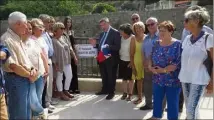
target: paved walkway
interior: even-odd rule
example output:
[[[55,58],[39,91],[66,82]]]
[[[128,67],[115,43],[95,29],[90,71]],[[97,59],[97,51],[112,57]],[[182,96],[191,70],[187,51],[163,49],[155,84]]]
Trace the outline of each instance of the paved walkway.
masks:
[[[143,105],[144,101],[140,104],[136,106],[132,103],[134,102],[129,102],[120,100],[121,95],[119,94],[115,95],[114,99],[110,100],[111,101],[105,100],[105,96],[99,96],[89,93],[84,93],[76,96],[77,100],[73,101],[67,101],[69,102],[62,101],[56,106],[57,108],[54,113],[53,113],[47,117],[50,119],[146,119],[152,116],[152,111],[143,111],[139,110],[139,107]],[[213,97],[207,95],[202,99],[202,103],[200,106],[200,111],[201,119],[213,119]],[[184,107],[184,112],[180,115],[180,119],[184,119],[185,117],[185,109]],[[163,119],[167,119],[167,114],[165,111]]]

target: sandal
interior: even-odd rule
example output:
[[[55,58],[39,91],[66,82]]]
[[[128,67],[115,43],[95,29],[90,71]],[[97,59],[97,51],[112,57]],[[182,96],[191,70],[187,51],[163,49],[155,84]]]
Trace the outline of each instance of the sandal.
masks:
[[[126,97],[126,101],[131,101],[132,95],[133,94],[129,94],[127,98]]]
[[[68,96],[64,95],[61,95],[60,99],[64,101],[70,101],[71,100]]]
[[[74,98],[74,96],[67,91],[64,91],[64,93],[67,97],[72,98]]]
[[[135,102],[134,100],[134,104],[138,104],[142,102],[142,101],[143,100],[138,98]]]
[[[127,93],[123,93],[123,97],[122,95],[121,100],[125,100],[127,96]]]

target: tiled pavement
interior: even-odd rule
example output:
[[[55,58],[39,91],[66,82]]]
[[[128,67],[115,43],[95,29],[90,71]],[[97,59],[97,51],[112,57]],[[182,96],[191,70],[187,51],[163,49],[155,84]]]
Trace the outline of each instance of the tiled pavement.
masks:
[[[66,101],[60,101],[56,108],[55,112],[49,115],[47,119],[130,119],[128,120],[135,119],[146,119],[152,116],[152,111],[143,111],[139,110],[139,107],[142,106],[144,101],[140,104],[136,106],[132,103],[134,102],[129,102],[120,100],[121,95],[120,94],[116,94],[114,98],[111,101],[105,100],[105,96],[99,96],[95,95],[92,93],[84,93],[76,96],[76,100],[72,101],[64,102]],[[202,100],[200,107],[200,118],[203,119],[213,119],[213,96],[209,95],[205,95]],[[185,117],[185,109],[184,107],[184,112],[180,115],[180,119],[184,119]],[[163,120],[167,118],[167,114],[168,113],[164,112]]]

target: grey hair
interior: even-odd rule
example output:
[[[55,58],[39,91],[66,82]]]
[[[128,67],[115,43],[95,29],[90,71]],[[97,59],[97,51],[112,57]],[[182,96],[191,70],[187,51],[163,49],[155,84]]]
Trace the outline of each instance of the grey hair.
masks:
[[[100,19],[99,23],[104,22],[105,22],[109,23],[109,21],[110,23],[109,18],[105,17],[101,19]]]
[[[50,20],[51,19],[49,15],[45,14],[41,14],[39,15],[39,19],[41,19],[43,21]]]
[[[137,13],[133,13],[131,16],[131,18],[134,16],[138,16],[136,17],[140,18],[140,15]]]
[[[184,14],[185,18],[196,20],[197,18],[199,20],[199,24],[202,26],[205,24],[209,23],[210,19],[210,16],[207,10],[205,9],[199,9],[195,10],[190,10],[188,11]]]
[[[186,12],[192,10],[192,11],[197,10],[203,10],[207,9],[200,6],[196,5],[194,5],[189,7],[184,11]]]
[[[158,19],[154,17],[149,17],[146,21],[146,23],[150,20],[156,23],[158,23]]]
[[[21,12],[17,11],[14,11],[16,12],[12,12],[9,16],[8,19],[8,23],[10,27],[19,21],[23,22],[27,22],[27,18],[25,14]]]

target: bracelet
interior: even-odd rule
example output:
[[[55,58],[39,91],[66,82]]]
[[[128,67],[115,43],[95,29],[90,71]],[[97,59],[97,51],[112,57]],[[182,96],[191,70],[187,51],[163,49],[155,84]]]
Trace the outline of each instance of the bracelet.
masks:
[[[164,69],[164,73],[167,73],[167,71],[168,70]]]

